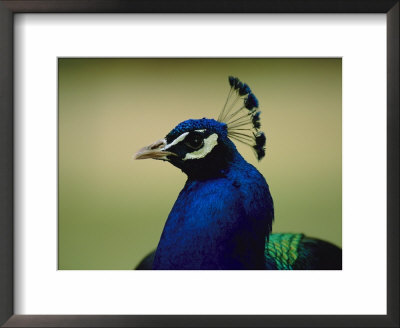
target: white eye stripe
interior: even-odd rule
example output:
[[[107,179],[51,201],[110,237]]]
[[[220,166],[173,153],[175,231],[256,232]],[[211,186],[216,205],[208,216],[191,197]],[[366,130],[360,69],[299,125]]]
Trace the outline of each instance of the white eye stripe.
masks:
[[[189,133],[190,132],[186,132],[182,134],[174,140],[169,144],[168,144],[162,149],[165,150],[166,150],[180,142],[186,138],[186,137]]]
[[[212,134],[204,140],[204,144],[202,148],[193,152],[189,153],[187,153],[183,159],[183,160],[203,158],[212,151],[213,148],[218,144],[217,140],[219,136],[215,133],[213,134]]]
[[[183,141],[190,132],[185,132],[179,136],[169,144],[168,144],[162,149],[165,150],[166,150],[182,141]],[[205,129],[201,129],[193,131],[203,133],[207,130]]]

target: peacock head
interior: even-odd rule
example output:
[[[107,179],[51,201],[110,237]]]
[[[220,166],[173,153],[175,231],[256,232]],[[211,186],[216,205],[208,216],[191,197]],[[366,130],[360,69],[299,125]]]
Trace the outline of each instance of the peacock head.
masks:
[[[226,102],[217,120],[211,119],[191,119],[180,123],[162,139],[150,145],[139,150],[135,155],[135,159],[145,159],[149,158],[167,161],[179,168],[190,177],[197,178],[208,178],[223,175],[231,163],[240,155],[231,139],[238,141],[252,147],[259,161],[265,156],[265,148],[266,138],[264,133],[260,131],[260,111],[258,111],[258,101],[247,84],[242,82],[237,78],[229,76],[230,89]]]

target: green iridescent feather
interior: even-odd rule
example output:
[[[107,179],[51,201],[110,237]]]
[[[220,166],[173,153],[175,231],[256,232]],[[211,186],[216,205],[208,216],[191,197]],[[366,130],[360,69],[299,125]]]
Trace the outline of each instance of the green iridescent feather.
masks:
[[[275,261],[276,269],[281,270],[294,270],[294,265],[299,255],[299,245],[304,236],[303,234],[297,234],[285,233],[279,234],[270,234],[269,240],[266,244],[265,249],[265,254],[267,262]]]

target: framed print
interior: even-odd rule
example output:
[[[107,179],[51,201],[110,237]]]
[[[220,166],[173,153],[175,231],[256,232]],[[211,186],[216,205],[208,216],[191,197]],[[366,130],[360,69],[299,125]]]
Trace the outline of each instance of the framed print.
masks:
[[[139,2],[1,1],[1,166],[1,223],[0,320],[5,327],[20,326],[244,326],[353,326],[398,327],[398,140],[398,87],[399,1],[311,1],[203,3],[163,2]],[[269,181],[275,204],[276,232],[319,232],[318,237],[343,248],[343,259],[340,270],[207,270],[201,270],[131,271],[156,244],[169,211],[184,181],[180,171],[160,162],[130,161],[136,150],[167,134],[176,124],[189,118],[216,117],[228,90],[218,85],[232,83],[231,74],[248,83],[260,101],[261,121],[267,136],[267,164],[258,164],[263,148],[238,148]],[[173,147],[184,141],[192,157],[205,159],[196,144],[187,145],[186,133],[165,139],[176,156],[186,157]],[[218,150],[212,134],[201,138],[200,147]],[[238,84],[238,90],[245,95],[245,109],[258,107],[258,100],[249,103],[250,92]],[[256,111],[251,113],[255,142],[260,139]],[[290,223],[293,231],[283,225],[285,217],[300,218]],[[234,130],[234,137],[248,142],[242,130]],[[306,227],[306,217],[316,217],[310,227]],[[155,147],[142,149],[137,157]],[[282,190],[292,190],[289,198]],[[137,217],[151,217],[147,222]],[[196,134],[206,133],[198,127]]]

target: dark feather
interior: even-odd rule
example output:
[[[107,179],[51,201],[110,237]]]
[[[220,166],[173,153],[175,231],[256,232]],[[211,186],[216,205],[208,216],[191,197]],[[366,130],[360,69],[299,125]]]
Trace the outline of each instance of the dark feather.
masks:
[[[249,110],[252,110],[254,108],[258,108],[259,104],[257,99],[255,95],[252,93],[250,93],[246,99],[244,103],[246,108]]]
[[[302,234],[271,234],[266,242],[265,253],[265,269],[270,270],[342,270],[342,252],[340,248],[328,242],[313,238],[306,237]],[[143,259],[135,269],[138,270],[152,270],[155,253],[155,249]]]

